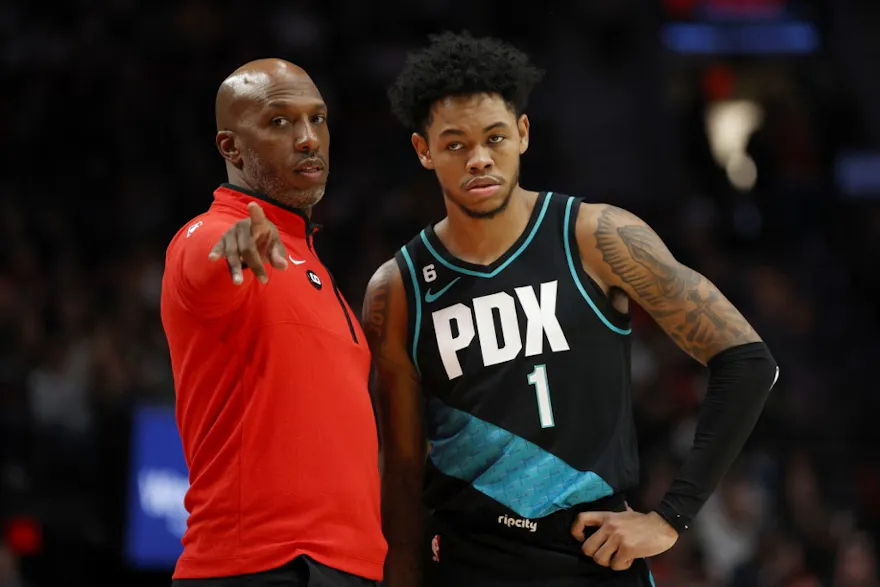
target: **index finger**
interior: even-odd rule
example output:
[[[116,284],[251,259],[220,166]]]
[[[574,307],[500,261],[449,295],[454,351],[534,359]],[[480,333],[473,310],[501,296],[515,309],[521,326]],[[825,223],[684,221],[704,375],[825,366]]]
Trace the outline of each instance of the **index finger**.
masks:
[[[572,535],[578,540],[581,541],[585,540],[585,534],[584,529],[587,527],[601,526],[607,517],[608,512],[589,511],[579,513],[572,526],[571,531]]]
[[[258,203],[254,202],[248,202],[248,209],[249,215],[252,221],[252,226],[260,226],[265,225],[268,221],[262,208]]]

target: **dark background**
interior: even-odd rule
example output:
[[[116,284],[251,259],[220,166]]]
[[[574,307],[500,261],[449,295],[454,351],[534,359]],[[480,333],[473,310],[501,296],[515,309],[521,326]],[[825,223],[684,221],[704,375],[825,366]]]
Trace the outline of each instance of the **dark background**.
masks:
[[[72,0],[49,10],[43,3],[6,2],[0,8],[0,135],[2,139],[0,292],[0,587],[89,585],[103,577],[118,585],[169,585],[170,569],[138,572],[123,559],[131,413],[140,405],[172,405],[174,394],[157,306],[165,247],[176,230],[207,207],[226,170],[214,146],[214,95],[221,80],[243,62],[270,55],[306,66],[329,102],[333,172],[315,219],[325,225],[316,246],[354,307],[360,306],[366,281],[377,266],[444,208],[433,176],[418,165],[406,131],[392,119],[384,92],[401,66],[404,53],[445,28],[499,36],[526,49],[548,73],[529,106],[533,137],[521,174],[524,187],[582,195],[628,208],[653,225],[677,256],[712,279],[757,327],[781,365],[781,378],[745,453],[677,547],[652,562],[658,586],[877,587],[880,516],[880,399],[876,381],[880,235],[880,3],[870,0],[784,2],[780,0],[597,0],[524,2],[429,0],[304,2],[100,1]],[[644,482],[629,500],[638,509],[657,503],[690,439],[707,374],[637,310],[633,343],[637,422],[642,438]]]

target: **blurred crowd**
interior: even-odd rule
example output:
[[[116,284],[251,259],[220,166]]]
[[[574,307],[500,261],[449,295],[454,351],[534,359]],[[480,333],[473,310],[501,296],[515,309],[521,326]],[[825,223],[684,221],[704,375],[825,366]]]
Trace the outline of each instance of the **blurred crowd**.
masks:
[[[746,147],[759,174],[752,190],[737,190],[712,157],[704,110],[723,88],[703,74],[718,62],[681,60],[665,54],[659,40],[662,15],[633,0],[572,2],[525,17],[500,1],[470,3],[464,12],[451,0],[323,3],[230,2],[220,8],[204,0],[148,3],[114,0],[97,4],[77,0],[48,11],[37,3],[0,6],[0,132],[5,169],[0,178],[0,226],[5,237],[0,264],[0,488],[0,587],[87,585],[99,577],[124,578],[127,585],[166,585],[168,573],[146,577],[126,569],[122,556],[130,414],[136,405],[173,403],[174,392],[158,308],[165,245],[177,229],[207,206],[226,172],[214,146],[213,96],[220,81],[240,64],[256,57],[281,56],[307,67],[330,105],[331,185],[314,218],[325,225],[315,245],[352,305],[359,306],[370,273],[425,224],[443,216],[442,200],[431,175],[419,167],[407,134],[391,117],[384,91],[401,65],[404,52],[443,27],[499,35],[527,49],[548,74],[531,101],[532,147],[523,160],[522,183],[528,188],[577,194],[627,207],[650,223],[681,260],[708,275],[757,327],[781,365],[781,377],[758,427],[737,464],[676,547],[652,562],[658,587],[878,587],[880,526],[880,400],[873,371],[880,353],[878,326],[880,201],[847,199],[835,180],[835,161],[846,150],[880,148],[868,46],[880,20],[868,2],[846,1],[820,17],[829,20],[820,54],[796,59],[740,60],[725,65],[740,80],[730,91],[760,104],[766,116]],[[635,508],[657,504],[691,440],[707,372],[675,347],[637,308],[633,340],[636,413],[642,443],[643,483],[629,498]]]

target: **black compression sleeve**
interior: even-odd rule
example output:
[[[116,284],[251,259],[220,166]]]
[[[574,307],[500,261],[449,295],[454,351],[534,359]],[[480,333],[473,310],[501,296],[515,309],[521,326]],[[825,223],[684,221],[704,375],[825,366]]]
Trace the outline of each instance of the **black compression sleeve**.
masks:
[[[710,375],[705,398],[700,408],[693,445],[677,477],[656,511],[680,533],[686,530],[738,455],[758,420],[770,391],[778,376],[778,366],[764,343],[756,342],[729,348],[716,355],[708,364]]]

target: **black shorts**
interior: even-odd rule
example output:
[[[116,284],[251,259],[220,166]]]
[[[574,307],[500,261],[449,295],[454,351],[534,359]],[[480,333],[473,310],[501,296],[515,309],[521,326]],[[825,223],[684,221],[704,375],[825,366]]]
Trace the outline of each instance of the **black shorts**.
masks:
[[[461,516],[435,515],[429,518],[425,543],[422,550],[425,587],[507,587],[652,587],[654,583],[648,564],[644,559],[638,559],[627,571],[615,571],[599,565],[580,551],[581,544],[570,535],[570,527],[576,512],[562,512],[549,518],[543,518],[533,530],[524,525],[518,526],[496,523],[494,527],[463,520]]]
[[[425,587],[595,587],[654,587],[654,582],[647,565],[644,559],[638,559],[627,571],[609,571],[601,575],[536,578],[532,576],[521,578],[508,577],[503,574],[495,573],[485,568],[476,568],[454,563],[446,564],[438,564],[425,570]]]
[[[654,581],[644,559],[638,559],[627,571],[609,571],[608,575],[598,576],[551,577],[544,579],[529,577],[521,579],[500,576],[486,569],[474,568],[454,564],[425,569],[425,587],[592,587],[654,587]]]
[[[300,556],[283,566],[276,569],[258,573],[217,578],[195,579],[176,579],[172,581],[172,587],[378,587],[380,583],[337,570],[317,562],[307,556]]]

